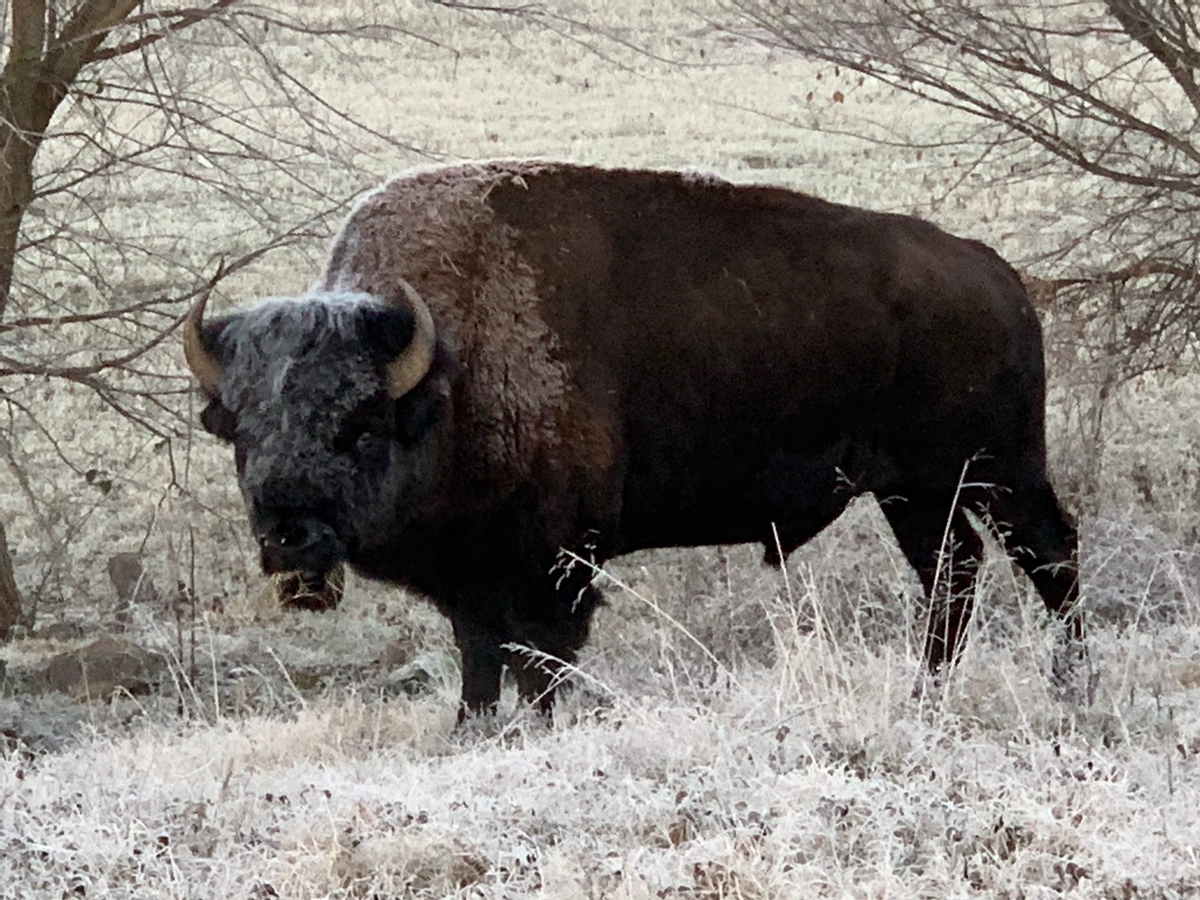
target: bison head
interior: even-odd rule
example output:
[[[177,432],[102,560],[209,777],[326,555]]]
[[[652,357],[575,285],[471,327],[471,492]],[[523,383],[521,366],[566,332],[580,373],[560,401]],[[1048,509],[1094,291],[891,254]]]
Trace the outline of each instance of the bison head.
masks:
[[[320,583],[332,566],[379,546],[400,525],[428,489],[434,476],[435,432],[446,402],[435,377],[441,356],[431,315],[416,291],[405,283],[396,297],[386,300],[360,293],[316,292],[303,297],[268,299],[251,308],[204,323],[205,296],[196,303],[184,323],[184,345],[187,362],[209,401],[200,418],[205,429],[234,446],[238,477],[266,572],[299,571],[311,583]]]

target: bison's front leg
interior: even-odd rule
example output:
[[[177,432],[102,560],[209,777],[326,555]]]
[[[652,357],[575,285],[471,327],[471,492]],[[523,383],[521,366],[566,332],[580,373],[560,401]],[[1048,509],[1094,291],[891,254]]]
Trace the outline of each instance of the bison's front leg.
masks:
[[[575,655],[574,651],[560,649],[556,652],[524,647],[511,652],[510,664],[517,682],[519,695],[524,701],[537,706],[540,712],[547,715],[551,713],[558,685],[566,675],[566,668],[574,661]]]
[[[591,618],[602,597],[592,582],[597,569],[574,554],[563,554],[552,564],[539,561],[530,565],[526,576],[480,590],[465,591],[440,607],[449,615],[462,660],[462,703],[459,714],[460,723],[470,714],[495,713],[500,696],[503,666],[510,667],[522,699],[548,714],[553,706],[556,690],[588,636]]]
[[[457,721],[462,722],[468,714],[494,713],[500,697],[502,669],[504,662],[503,640],[471,616],[456,614],[451,619],[456,644],[460,652],[462,669],[462,698]]]
[[[537,706],[545,714],[550,714],[558,687],[567,677],[588,634],[592,614],[601,601],[600,593],[594,586],[587,584],[566,595],[557,591],[557,606],[549,609],[558,614],[546,621],[525,624],[520,630],[522,637],[518,648],[511,651],[510,662],[522,700]]]
[[[591,618],[602,601],[601,594],[593,583],[597,568],[580,554],[563,552],[549,571],[550,578],[541,583],[540,589],[524,593],[527,603],[514,608],[514,617],[509,626],[518,647],[511,652],[510,662],[522,699],[537,706],[545,715],[551,712],[557,688],[563,681],[589,634]],[[595,547],[588,547],[589,554],[595,551]]]

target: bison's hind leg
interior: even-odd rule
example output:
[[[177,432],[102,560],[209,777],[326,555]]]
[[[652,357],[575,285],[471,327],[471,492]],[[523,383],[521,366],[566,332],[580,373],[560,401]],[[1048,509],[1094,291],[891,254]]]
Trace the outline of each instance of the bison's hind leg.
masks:
[[[1010,555],[1032,580],[1048,609],[1062,618],[1078,620],[1073,614],[1078,596],[1078,573],[1077,569],[1078,539],[1076,527],[1061,507],[1052,487],[1046,482],[1036,488],[1005,493],[993,499],[990,508],[995,521],[1006,527],[1002,536]]]
[[[1062,623],[1052,663],[1052,676],[1057,683],[1066,687],[1072,679],[1073,669],[1086,658],[1084,622],[1078,607],[1078,534],[1074,523],[1062,508],[1052,487],[1042,479],[1035,487],[1007,492],[994,498],[989,506],[993,517],[1000,525],[1007,552],[1031,579],[1047,608]]]
[[[956,503],[955,493],[914,492],[881,497],[881,506],[903,552],[919,576],[930,606],[923,657],[930,672],[936,674],[956,661],[961,651],[973,610],[975,581],[983,550],[982,541]]]

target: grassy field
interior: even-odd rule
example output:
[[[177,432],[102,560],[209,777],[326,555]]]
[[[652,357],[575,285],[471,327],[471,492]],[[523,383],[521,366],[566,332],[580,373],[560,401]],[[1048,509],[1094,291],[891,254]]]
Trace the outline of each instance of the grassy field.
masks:
[[[448,626],[421,601],[351,578],[344,607],[330,615],[279,612],[258,575],[229,452],[202,435],[186,448],[186,491],[174,490],[163,453],[87,396],[50,383],[38,389],[64,443],[114,477],[117,488],[104,494],[64,473],[38,435],[22,435],[17,453],[35,482],[24,486],[0,469],[0,501],[23,590],[37,592],[41,623],[77,623],[78,637],[42,632],[0,648],[8,674],[0,704],[0,730],[19,736],[0,761],[0,898],[123,897],[251,898],[536,897],[558,898],[1033,897],[1171,898],[1200,896],[1200,612],[1200,378],[1180,373],[1141,378],[1115,392],[1099,437],[1084,427],[1088,400],[1069,328],[1049,317],[1052,473],[1081,517],[1084,602],[1092,614],[1091,665],[1100,677],[1092,705],[1065,702],[1048,690],[1049,634],[1039,599],[996,553],[982,575],[977,620],[963,663],[944,685],[916,700],[923,612],[918,587],[873,501],[859,502],[779,571],[763,567],[755,547],[645,553],[613,563],[591,641],[552,726],[516,706],[510,690],[497,720],[453,729],[458,688]],[[398,168],[439,159],[540,156],[596,163],[710,170],[736,181],[782,184],[843,202],[924,216],[957,233],[987,241],[1023,267],[1070,236],[1079,223],[1062,216],[1060,198],[1078,185],[1002,182],[948,139],[971,126],[846,74],[766,51],[710,27],[711,10],[609,1],[570,9],[605,33],[405,5],[400,10],[429,41],[369,49],[353,66],[297,39],[280,53],[304,79],[383,133],[404,138],[418,153],[363,142],[359,188]],[[194,580],[198,605],[138,607],[127,635],[168,660],[160,691],[91,705],[26,690],[50,656],[89,641],[113,620],[108,556],[141,548],[157,585]],[[226,240],[219,213],[197,215],[184,190],[146,182],[128,197],[130,229],[181,236],[180,253],[202,261]],[[324,246],[317,240],[243,272],[215,302],[236,305],[264,293],[302,292],[317,274]],[[54,489],[71,539],[52,557],[26,500]],[[185,376],[174,346],[152,363]],[[396,673],[415,660],[420,691]],[[919,151],[895,140],[904,133],[930,143]]]

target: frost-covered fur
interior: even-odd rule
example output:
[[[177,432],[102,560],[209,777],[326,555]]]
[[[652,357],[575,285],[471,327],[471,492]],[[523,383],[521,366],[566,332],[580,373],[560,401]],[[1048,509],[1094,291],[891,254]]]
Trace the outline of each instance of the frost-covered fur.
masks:
[[[382,403],[386,388],[379,357],[364,338],[391,310],[380,298],[352,292],[321,292],[298,298],[270,298],[214,324],[218,357],[237,362],[227,366],[220,387],[220,404],[236,416],[240,485],[255,524],[263,507],[317,508],[354,549],[375,546],[394,528],[400,496],[412,496],[419,481],[430,476],[424,455],[378,435],[377,446],[370,446],[372,437],[352,441],[362,447],[340,449],[350,417],[374,399]]]
[[[321,288],[333,291],[358,291],[384,297],[395,293],[397,277],[406,278],[427,302],[461,363],[460,406],[470,410],[470,428],[458,431],[460,464],[486,471],[486,483],[501,492],[511,489],[509,478],[524,478],[542,458],[570,468],[591,464],[599,454],[611,462],[611,445],[605,426],[571,390],[569,370],[557,354],[559,339],[542,315],[536,274],[521,254],[517,229],[498,221],[487,200],[495,185],[516,182],[562,165],[537,161],[504,161],[418,169],[402,173],[360,200],[334,244]],[[562,427],[567,419],[583,423],[578,432]]]

